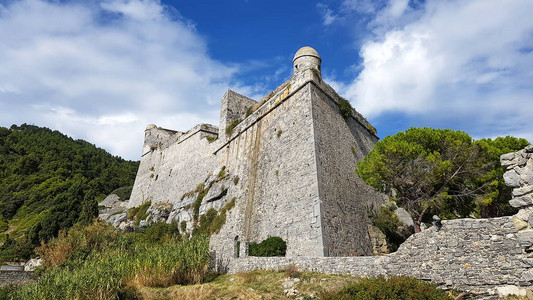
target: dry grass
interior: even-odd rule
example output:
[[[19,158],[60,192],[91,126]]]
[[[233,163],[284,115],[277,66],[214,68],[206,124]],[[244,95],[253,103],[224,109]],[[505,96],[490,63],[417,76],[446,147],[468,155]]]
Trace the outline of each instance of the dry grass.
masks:
[[[236,274],[230,274],[222,275],[211,282],[201,284],[182,286],[177,285],[166,288],[140,288],[139,292],[143,299],[233,299],[288,299],[283,292],[286,288],[281,285],[290,279],[285,271],[253,271],[251,272],[240,272]],[[337,290],[346,285],[357,281],[357,278],[347,275],[342,275],[326,274],[307,272],[301,272],[301,281],[295,282],[293,288],[298,290],[298,297],[308,296],[312,294],[316,296],[319,292]]]

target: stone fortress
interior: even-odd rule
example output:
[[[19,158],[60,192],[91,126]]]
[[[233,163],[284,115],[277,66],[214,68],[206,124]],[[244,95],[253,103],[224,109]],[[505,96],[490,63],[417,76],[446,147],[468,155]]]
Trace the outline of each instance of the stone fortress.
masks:
[[[313,48],[303,46],[293,57],[293,76],[258,102],[230,90],[223,96],[219,127],[201,123],[185,133],[149,125],[146,129],[141,161],[130,200],[119,204],[129,209],[150,202],[148,217],[141,225],[151,222],[178,223],[182,231],[191,232],[199,223],[200,218],[214,208],[225,219],[224,225],[211,236],[210,249],[213,255],[213,266],[223,271],[235,272],[256,269],[282,269],[289,264],[296,264],[300,269],[365,276],[405,274],[432,281],[443,287],[503,295],[512,294],[533,296],[533,210],[533,147],[502,156],[502,164],[510,170],[505,175],[506,183],[514,188],[511,205],[521,208],[516,216],[487,219],[467,219],[445,220],[440,231],[432,227],[410,237],[394,254],[382,255],[383,237],[372,225],[368,212],[381,206],[389,197],[375,191],[354,174],[354,169],[378,140],[375,129],[364,117],[354,110],[342,116],[340,96],[321,77],[321,58]],[[270,236],[278,236],[287,242],[287,257],[251,257],[246,254],[249,242],[260,242]],[[131,225],[112,198],[100,204],[112,207],[100,216],[119,227]]]

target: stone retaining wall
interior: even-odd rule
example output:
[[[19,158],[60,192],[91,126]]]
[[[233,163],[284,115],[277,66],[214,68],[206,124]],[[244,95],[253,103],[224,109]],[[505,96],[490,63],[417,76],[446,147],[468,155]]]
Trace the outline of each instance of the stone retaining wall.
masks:
[[[24,283],[35,279],[33,272],[19,271],[0,271],[0,287],[8,285],[16,285]]]

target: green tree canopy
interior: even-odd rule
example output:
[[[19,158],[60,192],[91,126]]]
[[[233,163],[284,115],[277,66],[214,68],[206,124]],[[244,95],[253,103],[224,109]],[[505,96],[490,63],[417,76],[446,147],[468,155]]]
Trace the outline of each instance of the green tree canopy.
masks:
[[[465,132],[446,129],[412,128],[385,138],[377,143],[372,150],[358,166],[356,173],[368,184],[383,192],[390,194],[399,206],[404,208],[413,216],[416,232],[420,231],[420,225],[431,214],[437,214],[444,218],[466,217],[473,215],[487,217],[502,215],[511,209],[507,202],[510,198],[509,191],[502,179],[503,170],[499,163],[499,156],[504,153],[520,150],[528,144],[527,140],[510,137],[475,141]]]

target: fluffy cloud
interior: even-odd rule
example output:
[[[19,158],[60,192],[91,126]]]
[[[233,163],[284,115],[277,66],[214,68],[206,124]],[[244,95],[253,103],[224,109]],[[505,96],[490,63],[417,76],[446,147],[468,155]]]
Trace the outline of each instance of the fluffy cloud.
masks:
[[[186,130],[200,122],[218,123],[218,103],[237,70],[237,66],[229,66],[211,59],[207,53],[205,42],[190,23],[155,0],[117,0],[69,2],[33,0],[21,0],[0,6],[0,103],[1,127],[25,122],[60,130],[76,138],[83,138],[118,155],[131,159],[139,159],[142,143],[142,132],[147,124],[152,123],[165,127]]]
[[[445,120],[449,124],[463,124],[462,128],[475,135],[488,136],[514,134],[533,140],[533,134],[527,121],[533,114],[533,21],[530,14],[533,9],[533,2],[524,0],[494,1],[479,0],[469,1],[454,0],[446,1],[430,0],[416,11],[406,5],[408,1],[392,1],[375,14],[375,18],[369,25],[377,29],[374,37],[362,46],[360,54],[363,60],[360,73],[354,81],[344,86],[344,94],[355,100],[353,105],[364,114],[372,118],[389,112],[400,112],[429,119],[437,123]],[[362,6],[369,11],[376,7]],[[398,26],[398,22],[406,24]]]

